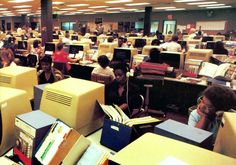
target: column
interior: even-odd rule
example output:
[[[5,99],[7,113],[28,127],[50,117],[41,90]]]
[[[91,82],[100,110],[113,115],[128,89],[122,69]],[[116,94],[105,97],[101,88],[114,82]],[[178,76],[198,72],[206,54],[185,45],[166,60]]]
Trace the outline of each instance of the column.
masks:
[[[151,23],[151,17],[152,7],[145,7],[145,11],[144,22],[144,35],[143,33],[144,36],[149,34],[150,33]]]
[[[52,6],[52,0],[41,0],[41,28],[42,44],[44,47],[46,41],[47,42],[52,42],[53,38],[52,39],[53,25]]]

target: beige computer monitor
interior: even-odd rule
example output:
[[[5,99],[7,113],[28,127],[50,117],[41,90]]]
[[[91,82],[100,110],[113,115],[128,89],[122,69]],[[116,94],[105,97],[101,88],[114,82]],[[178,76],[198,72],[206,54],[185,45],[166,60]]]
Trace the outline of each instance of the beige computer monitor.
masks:
[[[167,64],[177,69],[183,69],[184,65],[184,54],[181,52],[164,51],[161,51],[161,56],[162,62]]]
[[[224,41],[225,40],[225,36],[223,35],[214,35],[213,38],[214,41]]]
[[[151,45],[151,44],[154,39],[158,39],[155,37],[143,37],[143,39],[146,39],[146,45]]]
[[[204,61],[208,62],[213,53],[213,50],[209,49],[193,49],[188,51],[186,56],[185,61],[189,59],[195,59]]]
[[[202,43],[200,39],[189,39],[191,40],[187,40],[187,46],[188,50],[194,49],[195,47],[201,45],[201,43]]]
[[[142,54],[145,55],[149,55],[150,54],[150,50],[154,48],[158,49],[158,50],[162,51],[162,47],[160,46],[149,45],[145,45],[142,50]]]
[[[8,66],[10,67],[5,67],[0,69],[0,86],[7,87],[15,88],[17,89],[21,89],[26,91],[29,99],[33,99],[33,90],[34,86],[38,84],[37,76],[37,72],[36,68],[25,67],[21,66]]]
[[[67,124],[71,127],[77,130],[80,134],[87,135],[102,127],[103,122],[104,112],[100,111],[96,108],[96,99],[102,104],[104,104],[104,86],[103,84],[85,80],[74,78],[69,78],[47,85],[44,89],[43,94],[40,105],[40,110],[47,113],[56,118],[58,118]]]
[[[15,116],[21,114],[26,113],[32,111],[31,107],[30,102],[28,99],[28,95],[27,95],[26,91],[22,90],[5,87],[0,87],[0,104],[1,124],[0,122],[1,132],[0,155],[2,155],[15,145]]]
[[[135,44],[135,40],[138,39],[143,39],[140,37],[128,37],[127,40],[127,42],[131,42],[132,46],[133,45]]]
[[[118,43],[116,42],[114,42],[110,43],[106,42],[104,43],[100,43],[98,49],[98,57],[102,55],[105,55],[109,53],[110,54],[109,59],[111,60],[113,57],[114,49],[118,47]]]
[[[230,112],[224,112],[223,119],[222,117],[222,122],[218,131],[214,146],[214,151],[225,155],[231,157],[236,158],[236,139],[235,141],[236,133],[236,127],[235,123],[236,119],[236,113]]]

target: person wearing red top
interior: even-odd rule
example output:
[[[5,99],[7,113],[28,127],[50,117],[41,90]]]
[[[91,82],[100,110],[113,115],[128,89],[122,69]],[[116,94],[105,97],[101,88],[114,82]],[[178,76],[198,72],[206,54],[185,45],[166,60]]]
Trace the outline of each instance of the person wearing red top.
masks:
[[[77,58],[73,59],[69,57],[69,54],[64,51],[63,46],[65,44],[61,43],[58,43],[57,46],[57,51],[53,53],[53,60],[54,62],[58,62],[67,63],[66,68],[67,66],[67,71],[69,71],[71,67],[68,63],[69,62],[74,63],[78,61],[79,59]]]

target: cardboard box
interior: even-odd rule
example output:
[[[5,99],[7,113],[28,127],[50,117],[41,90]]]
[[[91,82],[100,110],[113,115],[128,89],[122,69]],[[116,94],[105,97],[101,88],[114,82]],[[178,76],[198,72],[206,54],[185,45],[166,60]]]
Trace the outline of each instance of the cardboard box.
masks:
[[[236,133],[236,124],[235,126],[236,118],[236,113],[230,112],[224,112],[224,113],[221,124],[218,131],[214,146],[214,151],[231,157],[236,158],[236,139],[235,141]]]
[[[170,119],[169,119],[156,126],[154,130],[154,133],[171,138],[185,142],[191,144],[205,148],[209,148],[208,149],[212,148],[212,133],[207,131],[190,126],[187,125]]]
[[[14,154],[19,156],[20,159],[24,164],[29,165],[34,164],[35,159],[34,158],[34,154],[35,156],[36,149],[52,125],[56,120],[57,119],[39,110],[37,110],[31,112],[19,115],[16,116],[15,123],[15,129],[16,127],[15,135],[16,141],[15,146],[13,149]]]

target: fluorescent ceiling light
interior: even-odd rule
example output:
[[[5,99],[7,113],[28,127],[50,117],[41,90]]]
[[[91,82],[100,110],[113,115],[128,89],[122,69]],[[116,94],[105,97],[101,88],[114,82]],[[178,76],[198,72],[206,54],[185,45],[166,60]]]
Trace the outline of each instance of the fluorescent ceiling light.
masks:
[[[181,2],[179,3],[184,2],[193,2],[204,1],[206,0],[176,0],[173,2]]]
[[[175,9],[177,7],[172,7],[174,6],[170,7],[157,7],[153,9],[157,9],[160,10],[163,9]]]
[[[151,3],[144,2],[142,3],[135,3],[125,4],[125,6],[138,6],[149,5]]]
[[[76,7],[89,6],[89,4],[71,4],[66,6],[72,7]]]
[[[18,6],[13,6],[13,8],[31,8],[33,6],[27,5],[22,5]]]
[[[21,3],[34,1],[32,0],[12,0],[7,2],[12,3]]]
[[[233,6],[228,5],[230,6],[218,6],[206,7],[208,9],[214,9],[227,8],[231,8]]]
[[[190,3],[186,3],[189,5],[201,5],[210,4],[214,4],[218,2],[212,1],[209,2],[198,2]]]
[[[18,10],[14,10],[17,11],[31,11],[31,9],[20,9]]]
[[[87,7],[93,9],[103,8],[107,8],[109,6],[90,6],[92,7]]]
[[[23,10],[22,12],[18,12],[18,13],[23,14],[27,14],[30,13],[26,11],[24,12]]]
[[[106,10],[120,10],[125,9],[121,7],[117,7],[115,8],[106,8]]]
[[[210,5],[198,5],[198,7],[209,7],[220,6],[224,6],[226,4],[212,4]]]
[[[145,12],[145,10],[135,10],[137,11],[133,11],[136,12]]]
[[[7,10],[9,8],[0,8],[0,11]]]
[[[132,2],[134,0],[115,0],[113,1],[106,1],[105,3],[113,4],[120,3]]]
[[[138,9],[136,9],[123,9],[120,11],[134,11]]]
[[[108,11],[104,10],[97,10],[99,11],[95,11],[93,12],[100,13],[104,13]]]
[[[0,6],[3,6],[3,4],[0,4]]]
[[[93,11],[92,9],[85,9],[81,10],[77,10],[80,12],[84,12]]]
[[[5,11],[1,11],[1,13],[10,13],[12,12],[7,10]]]
[[[187,10],[184,8],[177,8],[173,9],[166,9],[166,11],[176,11]]]
[[[53,5],[59,5],[64,4],[64,2],[52,2]]]
[[[88,13],[84,13],[84,14],[89,15],[95,14],[97,13],[89,12]]]
[[[108,13],[122,13],[119,11],[107,11],[109,12],[105,12]]]

